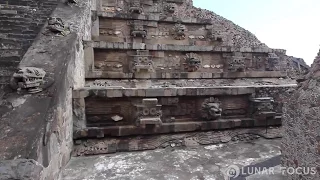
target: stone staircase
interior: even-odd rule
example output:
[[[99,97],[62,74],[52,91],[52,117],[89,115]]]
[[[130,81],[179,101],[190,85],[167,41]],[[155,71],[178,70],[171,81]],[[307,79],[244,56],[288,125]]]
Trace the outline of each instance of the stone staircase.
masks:
[[[92,41],[85,42],[85,55],[86,85],[82,88],[75,89],[73,93],[74,123],[75,155],[83,154],[88,155],[99,154],[98,152],[108,153],[122,151],[153,149],[152,144],[143,146],[137,145],[137,141],[127,141],[120,143],[103,143],[113,138],[147,135],[163,140],[159,135],[167,133],[166,140],[170,141],[171,133],[185,133],[201,131],[222,131],[227,130],[261,128],[281,125],[282,105],[282,99],[281,94],[291,88],[296,86],[296,82],[286,78],[284,63],[285,51],[261,46],[244,47],[232,46],[228,41],[228,34],[223,33],[211,19],[202,19],[195,16],[182,16],[177,14],[178,8],[186,8],[186,12],[194,7],[189,7],[187,1],[142,1],[138,0],[130,1],[119,1],[103,0],[97,2],[97,11],[93,18]]]

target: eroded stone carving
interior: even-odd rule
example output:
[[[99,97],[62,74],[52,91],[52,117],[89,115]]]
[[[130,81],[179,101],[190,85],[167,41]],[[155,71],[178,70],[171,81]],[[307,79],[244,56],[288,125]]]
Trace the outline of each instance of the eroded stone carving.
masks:
[[[143,13],[143,9],[141,3],[141,1],[139,0],[131,0],[131,2],[129,10],[130,13],[141,14]]]
[[[144,99],[142,100],[142,104],[136,105],[136,125],[139,126],[154,125],[158,126],[162,125],[161,116],[162,116],[162,112],[161,107],[163,106],[158,104],[158,99],[156,98],[151,98],[149,99]]]
[[[147,30],[145,30],[144,26],[143,21],[138,20],[134,20],[132,24],[131,36],[136,37],[140,37],[145,38],[147,35]]]
[[[184,40],[186,37],[186,32],[187,30],[185,25],[181,24],[181,22],[177,22],[172,29],[171,32],[172,37],[176,40]]]
[[[201,109],[201,117],[205,119],[206,120],[216,120],[220,118],[222,114],[221,102],[216,98],[208,98],[210,99],[206,99],[202,104]]]
[[[30,93],[37,93],[42,91],[42,88],[40,87],[44,82],[44,78],[46,73],[43,69],[32,67],[23,67],[18,70],[18,72],[14,73],[13,77],[11,80],[11,87],[14,89],[24,89],[28,91]]]
[[[263,97],[259,98],[252,98],[251,100],[253,104],[252,105],[252,114],[255,115],[262,115],[275,116],[274,107],[274,99],[271,97]]]
[[[137,50],[137,54],[132,57],[134,57],[133,62],[132,71],[137,73],[141,71],[154,72],[154,69],[153,62],[148,50]]]
[[[268,71],[274,71],[279,70],[279,68],[280,58],[274,53],[269,53],[267,58],[266,69]]]
[[[56,33],[58,33],[64,36],[70,34],[70,27],[65,24],[61,18],[54,17],[50,17],[48,21],[48,28],[51,32]]]
[[[222,30],[215,28],[210,28],[212,29],[208,29],[207,34],[207,38],[213,41],[223,42],[221,41],[223,41]]]
[[[238,71],[242,72],[245,71],[246,67],[245,62],[245,56],[244,58],[241,52],[235,52],[233,56],[228,59],[228,70],[231,71]]]
[[[186,53],[185,61],[184,65],[186,70],[189,72],[194,72],[198,70],[201,66],[201,57],[194,53],[188,53],[187,55]]]
[[[172,14],[175,13],[176,9],[176,4],[172,3],[166,3],[164,7],[165,7],[165,12]]]

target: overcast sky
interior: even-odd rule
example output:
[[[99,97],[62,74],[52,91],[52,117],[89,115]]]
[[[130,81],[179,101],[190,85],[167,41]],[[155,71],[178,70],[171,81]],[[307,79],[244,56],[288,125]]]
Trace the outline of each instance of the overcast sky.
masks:
[[[309,66],[313,61],[320,48],[320,0],[193,0],[195,6],[198,7],[210,10],[230,20],[253,33],[264,43],[265,43],[272,48],[287,49],[287,55],[303,58]]]

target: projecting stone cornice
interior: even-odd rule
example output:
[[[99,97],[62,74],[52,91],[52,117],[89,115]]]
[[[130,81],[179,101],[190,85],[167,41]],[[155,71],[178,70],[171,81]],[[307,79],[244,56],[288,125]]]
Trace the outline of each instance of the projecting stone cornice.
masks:
[[[198,46],[182,45],[160,44],[153,44],[139,43],[133,42],[135,43],[117,42],[95,41],[85,41],[86,47],[89,47],[101,49],[111,49],[132,50],[149,50],[170,51],[176,51],[197,52],[233,52],[254,53],[264,53],[281,52],[285,53],[285,50],[273,49],[272,49],[265,47],[244,47],[220,46]]]
[[[137,20],[153,21],[162,22],[173,22],[171,23],[179,22],[187,24],[193,24],[206,25],[210,25],[212,24],[211,19],[203,19],[187,17],[175,18],[177,17],[169,17],[161,18],[160,14],[150,14],[152,13],[145,15],[147,14],[135,14],[135,15],[128,13],[118,13],[101,11],[97,11],[93,14],[95,14],[100,17],[104,18],[117,19]]]

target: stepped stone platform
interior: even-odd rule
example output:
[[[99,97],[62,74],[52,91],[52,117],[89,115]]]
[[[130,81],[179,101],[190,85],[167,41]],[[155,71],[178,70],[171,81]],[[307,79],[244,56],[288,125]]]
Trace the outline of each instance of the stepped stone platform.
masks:
[[[5,34],[0,40],[0,62],[0,75],[0,89],[6,89],[0,92],[0,135],[0,179],[57,180],[59,173],[69,161],[71,154],[77,158],[73,163],[80,159],[79,169],[68,168],[63,172],[62,179],[86,179],[85,174],[73,175],[84,168],[90,170],[80,156],[98,155],[128,151],[155,150],[166,147],[207,145],[233,142],[244,139],[255,140],[260,137],[272,139],[281,137],[282,111],[286,99],[285,94],[297,87],[297,79],[308,71],[308,66],[300,59],[286,56],[286,50],[269,48],[258,40],[253,34],[229,21],[209,11],[193,7],[192,0],[88,0],[74,1],[0,0],[0,24],[11,22],[0,30]],[[279,155],[271,146],[275,141],[269,142],[261,141],[257,148]],[[208,152],[202,151],[200,161],[210,161],[214,156],[205,157]],[[108,179],[100,175],[101,167],[90,179]],[[231,146],[232,153],[241,154],[240,147]],[[249,155],[253,147],[245,145]],[[173,158],[168,156],[163,166]],[[149,177],[137,176],[137,180]],[[48,15],[54,7],[53,14]],[[113,173],[118,171],[111,168]],[[10,86],[7,85],[10,78]],[[161,175],[162,171],[156,171]]]
[[[73,137],[76,142],[95,139],[99,142],[104,138],[128,138],[128,136],[151,135],[163,135],[174,136],[173,133],[187,133],[201,131],[211,131],[232,130],[273,126],[281,126],[282,109],[284,98],[280,95],[296,87],[296,81],[288,77],[287,59],[285,50],[277,49],[272,49],[261,43],[250,33],[242,29],[234,28],[233,33],[244,35],[249,39],[231,39],[228,28],[218,22],[217,17],[193,8],[191,1],[178,1],[168,0],[156,1],[148,0],[120,1],[102,0],[97,2],[97,7],[93,14],[92,39],[84,41],[85,75],[85,86],[73,89],[73,106],[74,116]],[[302,73],[304,66],[298,65]]]

